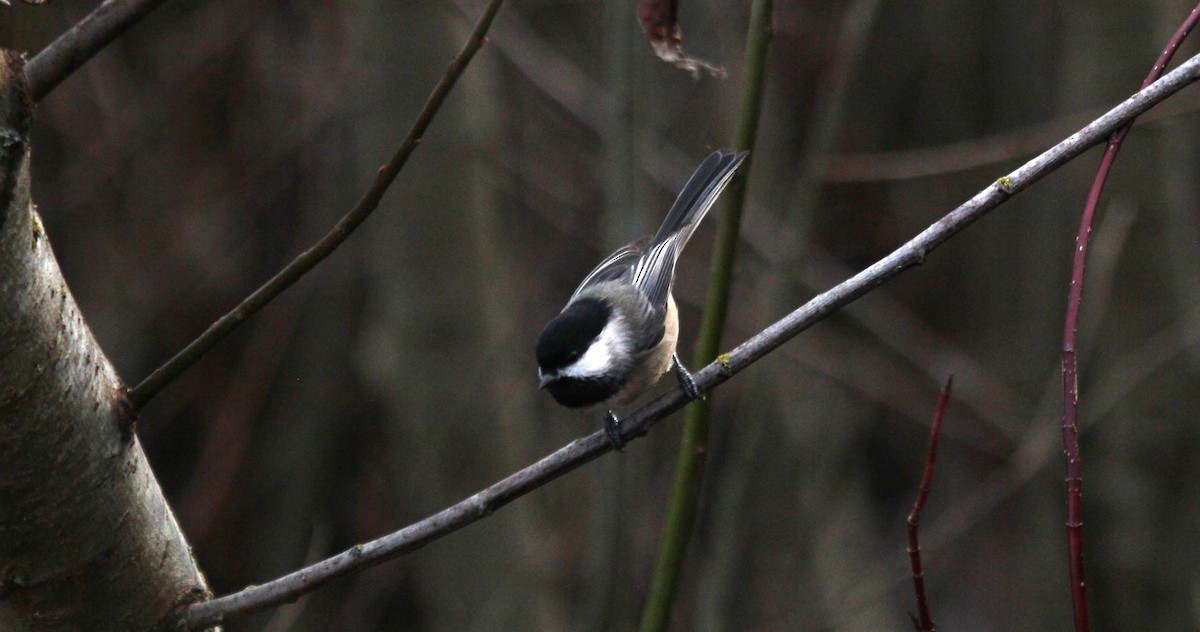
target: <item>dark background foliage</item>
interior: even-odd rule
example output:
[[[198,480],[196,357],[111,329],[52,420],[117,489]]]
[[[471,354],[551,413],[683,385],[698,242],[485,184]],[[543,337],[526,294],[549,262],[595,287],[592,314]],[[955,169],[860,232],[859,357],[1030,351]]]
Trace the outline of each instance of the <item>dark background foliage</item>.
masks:
[[[139,421],[140,436],[202,566],[218,593],[262,581],[419,519],[599,425],[558,407],[536,389],[532,342],[584,273],[611,248],[653,229],[692,167],[712,148],[727,145],[740,86],[746,3],[685,1],[680,11],[687,52],[728,68],[728,80],[697,79],[652,58],[630,2],[513,0],[380,210],[343,248],[155,400]],[[1070,621],[1059,422],[1059,341],[1074,230],[1097,151],[1039,184],[933,254],[928,262],[810,331],[720,389],[699,524],[675,618],[677,630],[905,630],[912,603],[903,522],[915,493],[937,389],[950,371],[957,374],[933,495],[924,515],[927,576],[935,618],[947,630],[1060,630]],[[127,381],[134,384],[316,238],[349,207],[395,148],[480,7],[476,1],[167,3],[40,103],[33,137],[35,196],[64,271],[97,336]],[[1021,161],[1015,135],[1048,146],[1074,123],[1132,93],[1191,4],[1051,1],[851,2],[780,2],[726,346],[741,339],[890,250]],[[1200,524],[1197,397],[1200,234],[1194,113],[1141,125],[1127,142],[1101,211],[1084,311],[1082,369],[1087,559],[1094,617],[1105,629],[1188,629],[1200,626],[1200,586],[1194,562]],[[627,630],[638,620],[673,473],[678,423],[666,423],[648,437],[419,552],[341,581],[290,607],[230,625],[231,630]],[[94,6],[59,0],[46,7],[13,7],[0,13],[5,45],[35,52]],[[696,333],[712,229],[704,226],[679,267],[685,351]],[[847,40],[844,15],[863,15],[861,38]],[[1184,110],[1196,103],[1193,89],[1174,100]]]

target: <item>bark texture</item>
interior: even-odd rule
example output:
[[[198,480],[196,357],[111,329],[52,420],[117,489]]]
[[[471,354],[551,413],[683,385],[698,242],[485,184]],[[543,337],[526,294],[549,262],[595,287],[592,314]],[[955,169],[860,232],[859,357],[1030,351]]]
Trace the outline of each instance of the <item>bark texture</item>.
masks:
[[[31,102],[19,58],[6,52],[0,53],[0,630],[149,630],[182,605],[203,597],[207,588],[133,432],[121,382],[86,325],[64,281],[30,198],[28,137]]]

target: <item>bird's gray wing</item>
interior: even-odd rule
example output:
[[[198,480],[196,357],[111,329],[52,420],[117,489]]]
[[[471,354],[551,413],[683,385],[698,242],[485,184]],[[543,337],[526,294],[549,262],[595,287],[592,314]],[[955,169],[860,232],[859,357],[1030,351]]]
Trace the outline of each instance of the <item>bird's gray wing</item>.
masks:
[[[619,249],[611,254],[594,268],[584,279],[572,295],[568,303],[572,301],[584,290],[593,285],[604,282],[617,280],[628,274],[642,256],[644,244],[635,242]]]
[[[633,270],[632,284],[641,291],[648,303],[655,311],[665,315],[667,300],[673,277],[675,264],[682,244],[677,240],[671,239],[651,247],[642,258],[638,260]]]
[[[657,308],[649,302],[642,291],[615,291],[610,289],[603,291],[603,295],[622,313],[627,315],[630,319],[628,324],[634,328],[632,332],[632,351],[639,352],[652,348],[660,342],[665,330],[666,303]],[[650,239],[643,239],[623,247],[610,255],[588,274],[572,296],[568,304],[589,289],[608,282],[616,282],[631,290],[637,287],[631,285],[633,272],[644,256],[649,256],[645,249]]]

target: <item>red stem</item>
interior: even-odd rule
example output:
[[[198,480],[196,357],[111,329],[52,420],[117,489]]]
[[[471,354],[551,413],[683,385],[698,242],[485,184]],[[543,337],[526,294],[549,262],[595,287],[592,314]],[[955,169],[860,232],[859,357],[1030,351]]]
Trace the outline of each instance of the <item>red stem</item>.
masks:
[[[931,427],[923,476],[913,508],[907,520],[908,528],[908,548],[916,598],[918,615],[912,617],[914,628],[917,632],[936,632],[936,627],[930,614],[924,582],[924,575],[920,552],[918,526],[920,515],[928,496],[932,483],[936,458],[936,452],[946,408],[948,404],[954,376],[950,375],[939,396]]]
[[[1076,336],[1081,305],[1086,261],[1090,234],[1096,209],[1111,168],[1126,136],[1132,126],[1132,121],[1111,136],[1095,176],[1085,204],[1077,237],[1064,329],[1062,350],[1063,400],[1062,431],[1066,464],[1067,510],[1066,524],[1074,620],[1076,632],[1090,631],[1083,557],[1082,474],[1079,443],[1078,410],[1079,395],[1076,356]],[[1179,46],[1200,18],[1200,5],[1196,6],[1170,40],[1141,86],[1142,90],[1160,77]]]

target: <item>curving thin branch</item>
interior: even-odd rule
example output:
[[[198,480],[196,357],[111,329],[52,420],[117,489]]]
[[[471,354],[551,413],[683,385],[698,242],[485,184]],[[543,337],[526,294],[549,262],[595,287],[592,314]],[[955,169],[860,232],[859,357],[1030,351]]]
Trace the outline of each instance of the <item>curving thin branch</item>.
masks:
[[[319,241],[300,255],[233,309],[213,323],[207,330],[136,386],[128,391],[129,400],[135,411],[139,410],[155,395],[187,369],[196,363],[210,350],[251,316],[291,286],[334,251],[370,216],[413,152],[422,143],[422,137],[455,84],[486,39],[487,31],[504,0],[489,0],[462,49],[454,58],[431,93],[404,141],[388,163],[380,167],[371,185],[351,210]]]
[[[1106,181],[1124,140],[1133,125],[1132,119],[1114,133],[1109,140],[1087,197],[1076,240],[1061,350],[1061,362],[1063,393],[1062,435],[1066,465],[1067,512],[1066,521],[1069,563],[1070,589],[1072,597],[1074,625],[1077,632],[1089,632],[1090,628],[1084,564],[1082,502],[1082,469],[1079,438],[1078,411],[1079,401],[1076,336],[1081,308],[1089,241],[1094,217]],[[1170,40],[1142,84],[1143,90],[1158,79],[1184,39],[1200,19],[1200,4],[1191,12]]]
[[[39,101],[70,75],[116,38],[166,1],[164,0],[105,0],[102,4],[27,62],[25,68],[31,95],[35,101]]]
[[[954,377],[952,373],[948,378],[938,398],[930,431],[923,475],[919,485],[918,494],[907,520],[908,549],[917,606],[917,615],[910,614],[915,632],[937,632],[930,612],[925,584],[919,536],[919,526],[920,516],[928,497],[931,488],[936,460],[936,453],[946,409],[949,402]]]
[[[812,325],[921,262],[933,249],[1015,195],[1100,142],[1127,122],[1200,78],[1200,54],[1157,82],[1121,103],[1104,115],[971,198],[886,257],[842,283],[816,297],[694,374],[699,388],[706,392],[731,378]],[[483,518],[517,498],[577,468],[611,450],[611,445],[602,431],[577,440],[478,493],[408,527],[272,581],[189,607],[178,622],[182,629],[202,629],[238,615],[259,611],[297,598],[336,578],[366,568],[419,548]],[[682,390],[669,391],[622,420],[621,432],[626,441],[645,435],[652,426],[690,402]]]

